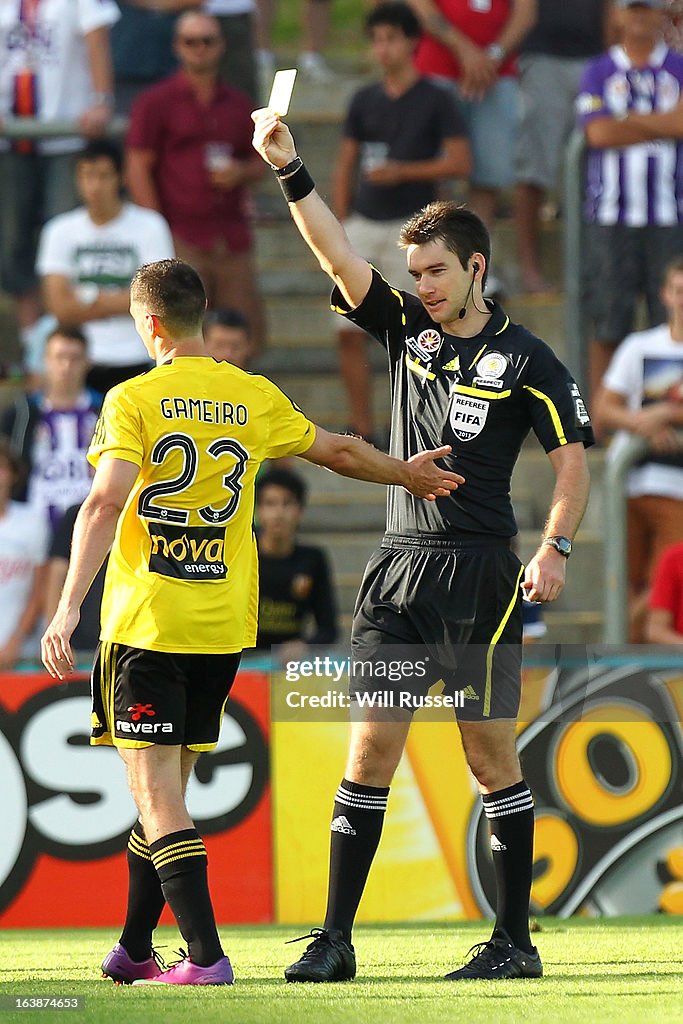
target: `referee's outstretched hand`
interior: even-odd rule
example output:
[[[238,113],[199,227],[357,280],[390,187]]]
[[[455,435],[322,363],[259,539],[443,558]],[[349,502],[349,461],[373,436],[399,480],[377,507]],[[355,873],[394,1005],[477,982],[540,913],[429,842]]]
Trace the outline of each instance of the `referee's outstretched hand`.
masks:
[[[452,448],[449,444],[434,450],[426,450],[408,459],[405,464],[407,478],[402,485],[414,496],[433,501],[437,498],[447,496],[465,482],[465,478],[459,474],[444,469],[436,465],[436,461],[451,453]]]
[[[266,162],[278,168],[284,167],[297,156],[293,138],[286,124],[281,121],[279,115],[269,108],[261,108],[252,112],[251,116],[255,126],[252,142],[253,146]]]

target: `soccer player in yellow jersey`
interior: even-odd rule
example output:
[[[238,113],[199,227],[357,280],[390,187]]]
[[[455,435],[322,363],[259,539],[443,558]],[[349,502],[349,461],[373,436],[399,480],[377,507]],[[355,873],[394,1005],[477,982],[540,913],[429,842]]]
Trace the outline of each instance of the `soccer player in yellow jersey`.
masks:
[[[127,767],[129,783],[139,814],[128,844],[129,888],[128,911],[121,939],[103,961],[103,973],[121,983],[232,984],[233,973],[218,936],[208,888],[206,850],[184,803],[185,786],[198,754],[217,745],[222,713],[244,649],[255,645],[258,589],[256,548],[252,530],[255,476],[262,460],[295,454],[347,476],[406,487],[413,495],[433,500],[454,490],[464,479],[437,466],[435,460],[451,451],[448,446],[419,454],[407,463],[387,456],[357,438],[330,434],[314,425],[271,381],[209,358],[204,349],[201,330],[207,302],[202,282],[193,268],[181,261],[167,260],[141,267],[131,283],[131,315],[156,368],[109,391],[89,452],[96,476],[75,524],[71,562],[58,608],[42,640],[43,661],[52,675],[61,679],[74,668],[70,640],[87,590],[111,546],[101,613],[101,641],[93,672],[92,743],[116,745]],[[180,963],[162,972],[157,966],[150,942],[166,900],[190,952]]]

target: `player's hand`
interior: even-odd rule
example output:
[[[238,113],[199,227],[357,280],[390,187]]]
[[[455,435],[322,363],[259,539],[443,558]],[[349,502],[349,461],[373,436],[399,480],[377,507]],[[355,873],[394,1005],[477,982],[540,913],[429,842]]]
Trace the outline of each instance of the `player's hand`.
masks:
[[[41,640],[41,656],[43,663],[50,674],[53,678],[63,679],[74,670],[74,657],[70,642],[71,637],[80,619],[80,615],[78,611],[65,612],[58,609],[52,621],[45,632]]]
[[[555,600],[559,595],[564,587],[566,580],[566,565],[567,559],[550,545],[543,543],[526,567],[524,580],[521,585],[525,593],[526,600],[533,602],[547,603]]]
[[[252,142],[253,146],[266,162],[278,168],[284,167],[297,156],[293,138],[288,128],[280,119],[279,115],[269,108],[261,108],[252,112],[251,116],[255,126]]]
[[[407,479],[403,486],[414,496],[433,501],[438,497],[447,496],[465,482],[465,478],[459,474],[445,470],[436,465],[436,460],[448,455],[452,450],[451,446],[447,445],[434,450],[427,450],[411,457],[406,463]]]

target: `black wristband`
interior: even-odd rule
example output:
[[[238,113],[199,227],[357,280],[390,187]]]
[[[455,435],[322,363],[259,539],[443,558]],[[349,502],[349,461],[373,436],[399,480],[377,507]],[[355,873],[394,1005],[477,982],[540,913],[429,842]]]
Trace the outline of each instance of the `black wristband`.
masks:
[[[302,200],[314,190],[315,184],[310,174],[305,166],[302,162],[300,167],[296,170],[290,176],[285,178],[279,176],[278,180],[284,196],[288,203],[293,203]]]

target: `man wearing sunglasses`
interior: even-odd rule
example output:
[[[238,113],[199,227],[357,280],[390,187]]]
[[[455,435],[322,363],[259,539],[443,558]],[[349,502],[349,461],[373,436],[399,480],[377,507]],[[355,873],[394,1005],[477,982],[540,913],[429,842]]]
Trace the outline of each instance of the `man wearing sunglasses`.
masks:
[[[162,212],[172,229],[177,256],[197,268],[207,291],[210,307],[236,307],[250,322],[256,349],[263,343],[263,313],[253,265],[253,242],[246,213],[247,187],[261,177],[263,165],[251,147],[251,98],[219,81],[219,66],[225,46],[217,19],[197,12],[186,12],[176,23],[174,47],[181,69],[143,93],[133,105],[127,143],[127,179],[133,202]]]

